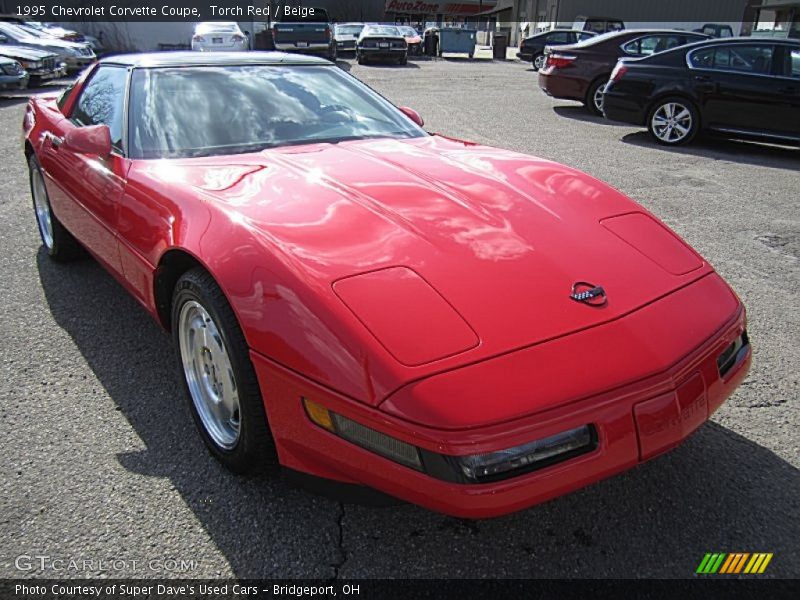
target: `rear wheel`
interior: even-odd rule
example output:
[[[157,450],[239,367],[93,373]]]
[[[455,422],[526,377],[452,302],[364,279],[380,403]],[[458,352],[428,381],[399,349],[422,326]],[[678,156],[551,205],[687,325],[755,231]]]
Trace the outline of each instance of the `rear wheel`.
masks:
[[[357,63],[360,65],[364,65],[366,62],[366,60],[363,54],[364,53],[357,52],[356,59],[357,57]]]
[[[603,93],[609,77],[605,76],[596,80],[589,86],[585,101],[587,108],[592,114],[599,116],[603,116]]]
[[[172,331],[182,378],[191,413],[202,439],[212,454],[227,468],[239,474],[278,464],[271,433],[267,421],[261,392],[242,331],[235,316],[222,291],[211,276],[204,269],[196,268],[185,273],[177,282],[172,302]]]
[[[64,262],[80,257],[83,252],[82,248],[75,238],[67,231],[53,213],[45,184],[44,175],[38,160],[33,153],[29,158],[29,177],[35,215],[42,243],[48,255],[54,260]]]
[[[399,60],[399,64],[402,65],[406,65],[407,63],[407,55],[404,54]]]
[[[544,54],[540,53],[533,56],[532,63],[533,68],[536,72],[544,68],[546,62],[546,58]]]
[[[689,142],[696,136],[699,129],[699,115],[693,104],[682,98],[672,97],[660,100],[652,108],[648,117],[648,130],[657,142],[664,145],[681,145]]]

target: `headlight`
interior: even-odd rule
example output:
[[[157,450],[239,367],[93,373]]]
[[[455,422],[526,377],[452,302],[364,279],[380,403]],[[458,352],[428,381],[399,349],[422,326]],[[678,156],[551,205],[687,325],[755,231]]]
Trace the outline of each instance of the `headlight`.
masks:
[[[593,425],[585,425],[544,438],[513,447],[493,452],[461,456],[445,455],[420,448],[377,431],[331,411],[311,400],[303,397],[303,403],[309,419],[317,425],[350,442],[393,461],[425,473],[432,477],[450,482],[466,484],[487,483],[507,479],[558,463],[591,451],[597,446],[597,435]]]
[[[553,463],[553,459],[563,460],[566,455],[572,456],[576,450],[584,450],[594,446],[592,429],[586,425],[545,438],[496,452],[452,458],[467,479],[478,482],[502,479],[504,474],[511,472],[529,471]]]

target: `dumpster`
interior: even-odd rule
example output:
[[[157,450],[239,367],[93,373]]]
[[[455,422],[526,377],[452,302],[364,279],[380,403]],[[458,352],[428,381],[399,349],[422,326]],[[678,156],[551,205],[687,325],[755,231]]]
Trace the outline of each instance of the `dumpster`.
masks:
[[[493,39],[493,59],[498,60],[506,60],[507,54],[508,37],[506,34],[496,33]]]
[[[474,55],[476,42],[476,30],[450,27],[443,27],[439,29],[439,43],[438,54],[440,57],[444,53],[466,53],[472,59]]]

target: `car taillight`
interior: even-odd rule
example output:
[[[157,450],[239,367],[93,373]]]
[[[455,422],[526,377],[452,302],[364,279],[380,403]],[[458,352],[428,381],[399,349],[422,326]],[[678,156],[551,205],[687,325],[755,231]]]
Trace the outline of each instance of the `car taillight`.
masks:
[[[233,34],[232,37],[233,40],[237,42],[240,42],[245,40],[246,39],[244,35],[238,34]]]
[[[546,67],[559,68],[565,68],[571,65],[577,57],[573,55],[563,54],[557,53],[553,53],[548,56],[546,63]]]
[[[331,38],[331,32],[330,28],[327,28],[326,31],[326,40],[330,40]]]
[[[617,63],[610,77],[610,82],[616,82],[624,76],[628,69],[623,63]]]
[[[194,37],[193,35],[193,41],[200,42],[204,42],[206,41],[204,37],[199,35],[195,35]]]

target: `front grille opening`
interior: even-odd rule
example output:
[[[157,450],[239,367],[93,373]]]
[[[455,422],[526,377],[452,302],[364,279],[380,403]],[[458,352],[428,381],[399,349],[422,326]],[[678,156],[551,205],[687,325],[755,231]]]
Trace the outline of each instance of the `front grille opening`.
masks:
[[[717,359],[717,363],[720,377],[724,378],[728,372],[742,360],[743,360],[749,348],[749,340],[746,330],[735,340],[729,345]]]

